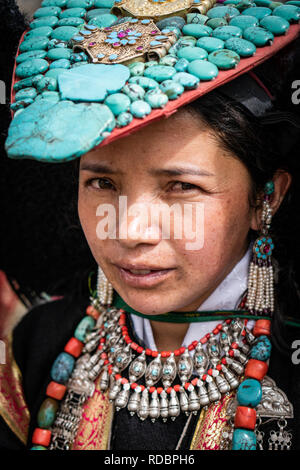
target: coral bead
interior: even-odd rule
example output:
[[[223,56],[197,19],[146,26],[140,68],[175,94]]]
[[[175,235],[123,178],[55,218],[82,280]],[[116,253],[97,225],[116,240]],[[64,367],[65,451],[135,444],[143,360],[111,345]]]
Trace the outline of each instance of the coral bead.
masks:
[[[270,332],[271,324],[270,320],[259,319],[261,320],[257,320],[253,329],[253,333],[255,337],[262,335],[270,336],[271,330]]]
[[[238,406],[236,410],[234,425],[235,425],[235,428],[240,428],[253,430],[255,428],[256,422],[256,410],[252,408],[243,406]]]
[[[46,395],[50,397],[55,399],[60,400],[63,398],[66,391],[66,386],[62,384],[56,383],[58,382],[51,381],[48,385],[46,392]]]
[[[49,446],[51,439],[51,431],[46,429],[36,428],[33,433],[33,435],[32,440],[33,444],[40,445],[47,447]]]
[[[261,381],[264,377],[266,374],[268,370],[268,364],[265,362],[254,359],[249,359],[249,360],[245,369],[245,376],[248,377]]]
[[[72,337],[65,346],[64,351],[76,358],[79,357],[82,351],[83,347],[83,343],[76,338],[74,337]]]

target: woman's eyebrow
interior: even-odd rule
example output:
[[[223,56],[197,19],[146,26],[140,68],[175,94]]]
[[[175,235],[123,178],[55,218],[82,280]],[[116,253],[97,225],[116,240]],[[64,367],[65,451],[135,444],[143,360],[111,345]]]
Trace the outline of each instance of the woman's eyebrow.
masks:
[[[115,174],[121,174],[123,173],[119,170],[115,170],[108,165],[104,164],[105,163],[100,163],[84,162],[80,167],[80,171],[87,171],[95,173]]]
[[[157,169],[151,169],[150,173],[156,176],[164,175],[167,176],[178,176],[185,175],[206,176],[215,176],[214,174],[202,169],[197,168],[183,167],[178,166],[176,167]]]

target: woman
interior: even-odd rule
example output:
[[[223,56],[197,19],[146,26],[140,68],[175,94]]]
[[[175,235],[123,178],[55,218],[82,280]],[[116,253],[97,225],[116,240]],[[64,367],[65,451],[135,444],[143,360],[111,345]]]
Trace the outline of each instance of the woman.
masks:
[[[282,145],[282,135],[274,137],[274,130],[285,126],[293,132],[299,124],[291,114],[279,112],[271,102],[269,94],[256,75],[241,77],[182,108],[166,120],[159,120],[122,139],[85,151],[73,167],[79,175],[78,210],[81,225],[93,257],[99,268],[97,284],[92,287],[91,306],[86,291],[81,298],[77,293],[33,309],[13,332],[13,353],[22,373],[24,397],[12,368],[7,384],[14,383],[18,393],[19,429],[15,426],[16,420],[4,408],[1,437],[3,447],[20,448],[22,439],[32,449],[136,449],[159,450],[186,449],[246,449],[299,446],[297,404],[298,370],[289,357],[292,340],[297,337],[297,330],[286,317],[299,303],[289,257],[281,266],[282,248],[273,274],[272,251],[283,244],[281,206],[287,193],[291,191],[293,166],[289,159],[293,149]],[[9,155],[14,156],[16,142],[8,139],[6,148]],[[8,387],[5,393],[12,404],[16,402]],[[259,103],[249,104],[249,97],[257,96]],[[291,295],[286,298],[287,287]]]

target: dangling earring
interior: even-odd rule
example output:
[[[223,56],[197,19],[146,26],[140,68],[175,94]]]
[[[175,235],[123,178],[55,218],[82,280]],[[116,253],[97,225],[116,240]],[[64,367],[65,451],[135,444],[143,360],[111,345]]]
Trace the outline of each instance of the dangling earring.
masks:
[[[274,191],[274,184],[272,180],[266,183],[265,188],[261,219],[260,236],[254,241],[252,258],[250,263],[248,285],[247,301],[246,305],[250,312],[257,315],[271,316],[274,311],[274,281],[272,261],[272,253],[274,246],[272,239],[269,235],[269,231],[272,218],[272,210],[270,206],[270,199],[271,195]]]
[[[105,275],[100,266],[98,266],[97,288],[97,298],[101,305],[102,306],[110,306],[112,302],[113,296],[113,288],[109,281],[107,279]]]

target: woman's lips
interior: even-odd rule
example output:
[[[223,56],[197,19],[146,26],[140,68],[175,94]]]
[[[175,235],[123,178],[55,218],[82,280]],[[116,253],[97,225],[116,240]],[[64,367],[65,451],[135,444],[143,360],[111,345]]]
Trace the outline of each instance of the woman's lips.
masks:
[[[138,268],[127,268],[116,265],[117,268],[120,274],[122,280],[129,285],[133,287],[151,287],[161,282],[167,278],[174,270],[174,268],[162,269],[150,269],[145,267],[137,269]]]

